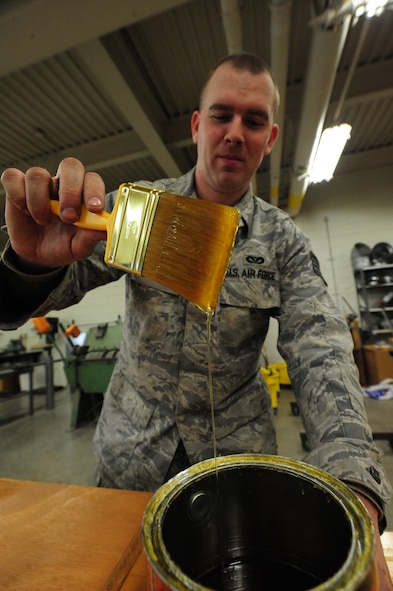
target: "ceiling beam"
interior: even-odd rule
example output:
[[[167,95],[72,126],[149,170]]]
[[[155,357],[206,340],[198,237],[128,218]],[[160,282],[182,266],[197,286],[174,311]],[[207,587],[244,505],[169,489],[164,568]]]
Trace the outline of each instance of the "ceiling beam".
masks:
[[[4,50],[0,52],[0,77],[62,52],[126,26],[130,25],[189,2],[190,0],[117,0],[113,3],[106,0],[69,0],[65,1],[43,0],[13,0],[4,2],[0,8],[0,36]]]
[[[174,177],[181,175],[181,171],[164,142],[160,134],[128,85],[100,41],[95,40],[76,48],[78,55],[100,86],[105,89],[106,93],[136,132],[141,140],[167,176]]]
[[[361,95],[368,94],[371,88],[374,92],[393,87],[393,58],[387,58],[380,62],[362,65],[357,66],[352,78],[350,85],[346,94],[346,100],[351,97]],[[337,74],[331,100],[338,100],[346,80],[347,73],[344,71]]]

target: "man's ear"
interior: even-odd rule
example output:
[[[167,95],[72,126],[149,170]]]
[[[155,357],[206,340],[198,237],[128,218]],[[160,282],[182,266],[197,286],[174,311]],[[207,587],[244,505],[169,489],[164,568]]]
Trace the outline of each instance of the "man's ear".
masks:
[[[279,132],[279,128],[277,124],[273,124],[270,136],[268,141],[265,147],[264,154],[265,155],[269,155],[277,139]]]
[[[194,111],[191,118],[191,125],[192,137],[194,144],[197,144],[200,116],[200,112],[198,111]]]

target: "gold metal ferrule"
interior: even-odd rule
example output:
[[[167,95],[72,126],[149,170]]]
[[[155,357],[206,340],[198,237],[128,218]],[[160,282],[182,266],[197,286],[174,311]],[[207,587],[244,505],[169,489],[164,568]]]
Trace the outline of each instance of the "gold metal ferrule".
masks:
[[[113,223],[111,230],[111,239],[107,241],[105,261],[113,266],[141,275],[145,256],[156,210],[162,190],[146,187],[132,183],[124,183],[119,188],[114,208]]]

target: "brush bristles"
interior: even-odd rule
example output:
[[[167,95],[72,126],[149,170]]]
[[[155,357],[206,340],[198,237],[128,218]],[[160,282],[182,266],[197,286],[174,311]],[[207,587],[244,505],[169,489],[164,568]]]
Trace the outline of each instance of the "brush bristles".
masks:
[[[231,207],[205,201],[164,193],[160,197],[149,238],[142,271],[142,275],[163,285],[181,295],[205,311],[214,311],[222,284],[227,270],[238,226],[239,216],[238,210]]]

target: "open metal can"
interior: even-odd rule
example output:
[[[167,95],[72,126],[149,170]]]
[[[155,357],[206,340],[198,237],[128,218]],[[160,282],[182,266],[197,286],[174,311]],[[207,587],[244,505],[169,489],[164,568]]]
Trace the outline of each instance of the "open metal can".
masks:
[[[142,536],[147,562],[149,591],[201,591],[205,590],[248,591],[262,590],[377,591],[378,581],[375,560],[375,540],[372,522],[364,506],[355,494],[343,483],[330,475],[307,464],[278,456],[240,454],[210,459],[194,465],[177,475],[158,489],[147,506],[143,517]]]

